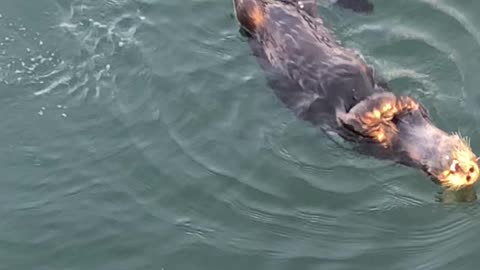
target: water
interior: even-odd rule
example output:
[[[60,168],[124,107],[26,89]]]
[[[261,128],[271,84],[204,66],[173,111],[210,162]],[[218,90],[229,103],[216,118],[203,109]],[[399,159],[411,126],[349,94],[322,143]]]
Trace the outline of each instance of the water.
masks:
[[[230,1],[104,0],[3,0],[0,4],[0,140],[2,177],[0,183],[0,269],[116,269],[263,269],[476,269],[478,264],[480,219],[478,202],[467,204],[442,204],[434,200],[439,188],[415,170],[360,156],[339,147],[308,124],[299,120],[276,99],[244,40],[238,33]],[[344,45],[360,51],[392,85],[397,93],[412,95],[425,104],[439,127],[469,136],[474,150],[480,153],[480,96],[478,92],[480,63],[480,2],[459,0],[378,1],[374,15],[362,16],[321,3],[319,11]]]

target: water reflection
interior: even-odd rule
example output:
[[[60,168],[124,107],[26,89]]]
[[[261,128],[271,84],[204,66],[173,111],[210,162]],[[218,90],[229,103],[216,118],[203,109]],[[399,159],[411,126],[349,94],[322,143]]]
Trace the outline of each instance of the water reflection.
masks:
[[[443,190],[437,193],[437,201],[443,203],[471,203],[477,201],[477,193],[475,188],[473,187],[470,187],[456,191],[452,190]]]

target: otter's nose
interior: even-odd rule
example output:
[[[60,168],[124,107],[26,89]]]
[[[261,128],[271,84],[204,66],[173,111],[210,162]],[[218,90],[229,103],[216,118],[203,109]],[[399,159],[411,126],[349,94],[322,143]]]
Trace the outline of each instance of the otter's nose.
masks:
[[[470,183],[472,179],[472,178],[469,174],[466,178],[467,183]]]
[[[472,184],[476,182],[479,176],[479,169],[477,165],[476,164],[472,166],[471,166],[466,173],[467,174],[466,178],[466,182],[469,184]]]

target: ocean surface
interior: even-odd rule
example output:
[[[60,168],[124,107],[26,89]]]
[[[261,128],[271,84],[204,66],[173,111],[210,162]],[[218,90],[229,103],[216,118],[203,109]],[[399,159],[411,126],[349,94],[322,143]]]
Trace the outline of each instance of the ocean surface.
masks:
[[[1,0],[0,8],[0,270],[7,270],[178,270],[279,270],[286,269],[351,270],[478,269],[480,264],[480,202],[462,203],[441,203],[437,199],[440,188],[418,171],[360,155],[341,147],[314,127],[296,118],[275,96],[245,41],[238,32],[231,1],[209,0]],[[359,51],[392,86],[396,93],[412,95],[425,104],[438,127],[470,137],[473,150],[480,153],[480,1],[454,0],[375,0],[375,13],[367,16],[341,9],[319,0],[318,11],[344,45]]]

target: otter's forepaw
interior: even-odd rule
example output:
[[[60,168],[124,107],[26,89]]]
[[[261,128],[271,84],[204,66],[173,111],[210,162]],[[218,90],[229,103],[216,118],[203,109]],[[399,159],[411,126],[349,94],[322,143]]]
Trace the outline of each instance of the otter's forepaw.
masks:
[[[398,115],[408,111],[417,110],[419,107],[418,103],[409,97],[397,97],[390,93],[382,93],[371,97],[362,101],[351,109],[349,113],[337,114],[341,123],[349,126],[359,133],[366,137],[368,137],[387,148],[398,131],[397,127],[392,120]]]
[[[383,145],[384,147],[388,147],[390,143],[391,139],[397,131],[396,127],[387,120],[382,117],[382,112],[379,110],[374,110],[376,111],[366,113],[365,115],[359,115],[351,113],[337,113],[337,119],[340,124],[357,133],[364,137],[371,139],[374,142]]]

